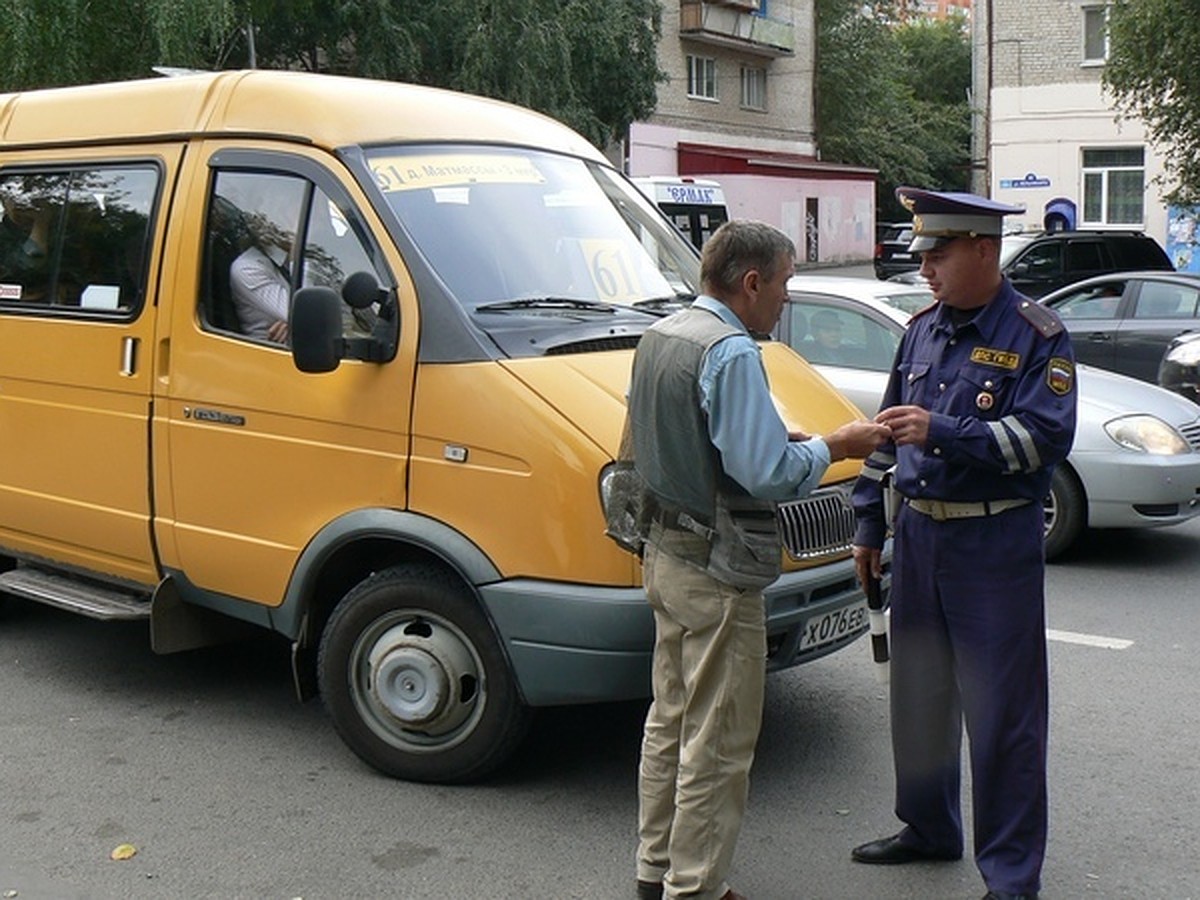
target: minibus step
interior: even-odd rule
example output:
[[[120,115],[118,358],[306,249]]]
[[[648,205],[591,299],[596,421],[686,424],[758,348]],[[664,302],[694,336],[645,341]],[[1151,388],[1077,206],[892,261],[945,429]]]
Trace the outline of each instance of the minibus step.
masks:
[[[20,567],[9,571],[0,572],[0,590],[25,598],[101,620],[132,620],[149,618],[150,610],[149,595],[142,595],[36,568]]]

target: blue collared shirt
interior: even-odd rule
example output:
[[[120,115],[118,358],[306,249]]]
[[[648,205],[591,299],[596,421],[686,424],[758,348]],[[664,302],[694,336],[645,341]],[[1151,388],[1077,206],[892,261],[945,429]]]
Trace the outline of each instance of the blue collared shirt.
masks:
[[[830,453],[825,441],[818,437],[803,442],[789,441],[787,430],[772,401],[760,348],[735,313],[715,298],[701,294],[694,302],[694,307],[711,312],[741,332],[714,344],[705,356],[700,375],[701,405],[708,418],[709,437],[719,452],[724,472],[753,496],[762,499],[782,501],[806,495],[818,485],[830,463]]]

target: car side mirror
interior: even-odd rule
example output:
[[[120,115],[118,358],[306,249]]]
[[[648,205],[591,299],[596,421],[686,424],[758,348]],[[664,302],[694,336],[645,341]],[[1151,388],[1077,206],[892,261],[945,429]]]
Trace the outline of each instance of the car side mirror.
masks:
[[[332,288],[319,286],[302,288],[294,295],[290,321],[290,332],[293,360],[299,371],[310,373],[323,373],[335,370],[341,362],[343,348],[342,335],[341,299]]]

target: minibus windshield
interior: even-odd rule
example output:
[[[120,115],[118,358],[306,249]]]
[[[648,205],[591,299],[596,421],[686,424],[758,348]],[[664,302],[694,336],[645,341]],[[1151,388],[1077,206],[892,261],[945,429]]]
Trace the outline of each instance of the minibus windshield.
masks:
[[[601,164],[526,148],[459,145],[371,148],[366,155],[375,181],[423,257],[450,292],[469,313],[487,317],[569,315],[575,317],[602,316],[634,308],[660,315],[664,305],[691,300],[699,290],[698,255],[643,195],[618,173]]]

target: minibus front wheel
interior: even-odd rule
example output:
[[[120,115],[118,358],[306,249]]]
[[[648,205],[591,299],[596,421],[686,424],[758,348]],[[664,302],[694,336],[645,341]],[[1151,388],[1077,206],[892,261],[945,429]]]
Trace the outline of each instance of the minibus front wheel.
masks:
[[[386,774],[413,781],[456,783],[480,779],[506,761],[527,731],[531,713],[521,700],[501,646],[488,620],[463,585],[448,572],[430,565],[403,565],[375,573],[354,587],[338,604],[323,633],[317,662],[322,698],[341,737],[362,759]]]

